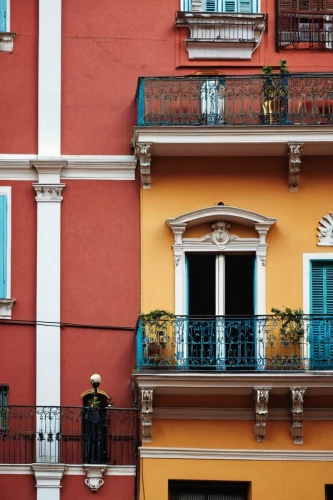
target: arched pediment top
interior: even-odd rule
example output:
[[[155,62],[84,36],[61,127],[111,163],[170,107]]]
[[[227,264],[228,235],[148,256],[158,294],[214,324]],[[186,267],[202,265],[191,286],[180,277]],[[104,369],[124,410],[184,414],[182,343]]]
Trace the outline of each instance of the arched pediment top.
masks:
[[[183,214],[177,217],[168,219],[166,220],[166,224],[172,229],[174,233],[178,231],[184,232],[187,228],[204,223],[219,221],[224,221],[243,225],[258,228],[266,226],[268,231],[275,223],[277,219],[269,217],[237,207],[217,205],[215,206],[204,208]]]

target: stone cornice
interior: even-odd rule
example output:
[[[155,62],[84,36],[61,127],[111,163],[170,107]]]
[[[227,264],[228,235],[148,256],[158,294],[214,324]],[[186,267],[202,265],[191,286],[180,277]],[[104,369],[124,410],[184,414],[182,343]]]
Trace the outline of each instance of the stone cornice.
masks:
[[[9,475],[13,474],[22,475],[32,475],[34,472],[31,464],[22,465],[18,464],[0,464],[0,475]],[[135,476],[136,472],[136,466],[109,466],[105,466],[105,476]],[[82,476],[87,474],[84,469],[84,465],[70,465],[69,463],[64,471],[64,475],[78,475]]]
[[[71,155],[54,158],[44,158],[33,155],[0,155],[0,179],[5,180],[24,180],[37,181],[38,177],[37,170],[31,165],[37,165],[40,169],[42,164],[53,163],[55,166],[57,162],[61,163],[65,163],[61,169],[60,174],[61,179],[90,180],[135,180],[136,160],[134,156],[127,155],[121,156],[117,155],[109,156],[81,156]]]
[[[152,447],[139,447],[140,458],[167,459],[183,459],[206,460],[224,460],[269,461],[312,461],[333,462],[333,452],[330,450],[296,450],[275,450],[259,449],[255,450],[247,449],[240,449],[236,450],[224,449],[190,448],[172,448]]]

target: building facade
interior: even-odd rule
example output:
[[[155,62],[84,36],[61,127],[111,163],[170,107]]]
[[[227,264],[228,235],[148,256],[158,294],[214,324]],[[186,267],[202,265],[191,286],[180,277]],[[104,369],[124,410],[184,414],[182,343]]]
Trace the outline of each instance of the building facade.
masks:
[[[252,500],[301,498],[307,500],[332,499],[333,355],[331,338],[333,270],[331,184],[333,180],[330,167],[333,148],[332,0],[173,0],[163,3],[127,0],[119,7],[109,0],[93,4],[85,0],[0,0],[1,125],[0,130],[0,327],[0,490],[3,499],[65,500],[75,495],[83,499],[95,492],[102,498],[153,500]]]
[[[138,124],[132,131],[141,173],[141,317],[137,330],[137,370],[133,376],[141,403],[143,441],[140,450],[140,499],[243,500],[332,498],[332,415],[331,336],[332,242],[329,237],[332,221],[330,199],[332,140],[331,108],[332,90],[331,60],[332,2],[287,1],[211,2],[207,1],[176,4],[174,39],[176,76],[173,69],[138,79]],[[171,12],[162,22],[173,24]]]

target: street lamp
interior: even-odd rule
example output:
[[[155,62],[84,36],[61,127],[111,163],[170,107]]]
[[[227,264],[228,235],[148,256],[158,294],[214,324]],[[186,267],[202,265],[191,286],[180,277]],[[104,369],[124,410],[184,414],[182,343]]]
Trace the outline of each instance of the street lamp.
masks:
[[[97,396],[98,391],[97,393],[98,388],[101,383],[101,376],[98,374],[93,374],[90,378],[90,382],[93,388],[93,392],[92,390],[94,396]]]

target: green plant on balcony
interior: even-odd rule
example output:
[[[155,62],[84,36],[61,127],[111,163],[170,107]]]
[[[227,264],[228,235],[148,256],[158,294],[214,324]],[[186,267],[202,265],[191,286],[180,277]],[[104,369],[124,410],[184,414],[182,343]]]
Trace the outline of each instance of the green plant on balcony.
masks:
[[[276,366],[285,367],[292,369],[297,369],[301,368],[301,347],[303,343],[304,335],[304,330],[303,309],[293,309],[286,307],[282,310],[274,308],[270,309],[273,314],[272,322],[274,326],[278,328],[279,333],[278,338],[274,337],[275,341],[278,341],[279,353],[272,355],[272,364]]]
[[[286,122],[287,118],[286,116],[287,112],[287,86],[285,77],[289,72],[286,60],[280,60],[280,69],[279,73],[272,73],[272,66],[263,66],[262,71],[264,76],[264,80],[261,91],[261,94],[263,98],[263,104],[262,104],[264,116],[263,122],[271,124],[282,122]]]
[[[175,318],[174,314],[166,310],[153,310],[140,316],[142,323],[142,328],[144,343],[143,345],[152,365],[158,365],[161,360],[162,350],[165,350],[169,340],[168,329],[171,320]]]

